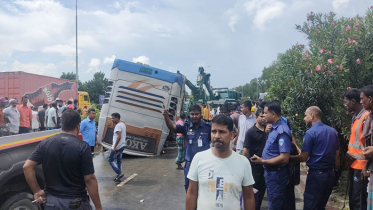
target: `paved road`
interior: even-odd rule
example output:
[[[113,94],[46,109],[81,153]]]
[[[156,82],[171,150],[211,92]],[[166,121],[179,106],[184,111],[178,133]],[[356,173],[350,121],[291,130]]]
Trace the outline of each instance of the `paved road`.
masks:
[[[132,176],[133,178],[120,186],[112,180],[116,176],[107,161],[108,152],[101,152],[95,156],[94,161],[96,176],[98,180],[100,197],[105,210],[143,210],[147,209],[158,210],[181,210],[185,209],[185,196],[183,171],[177,170],[174,161],[177,154],[177,148],[173,146],[166,149],[166,154],[154,158],[127,156],[123,156],[123,171],[125,175],[123,181]],[[297,198],[297,209],[302,209],[301,199]],[[266,196],[263,202],[262,209],[268,209]],[[299,195],[296,190],[295,192]]]

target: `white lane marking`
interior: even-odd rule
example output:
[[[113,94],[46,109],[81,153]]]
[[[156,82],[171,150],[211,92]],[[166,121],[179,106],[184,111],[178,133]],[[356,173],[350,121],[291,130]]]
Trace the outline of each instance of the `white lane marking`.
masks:
[[[132,175],[122,182],[120,182],[117,186],[117,187],[121,187],[122,186],[129,181],[138,175],[137,173],[136,173]]]

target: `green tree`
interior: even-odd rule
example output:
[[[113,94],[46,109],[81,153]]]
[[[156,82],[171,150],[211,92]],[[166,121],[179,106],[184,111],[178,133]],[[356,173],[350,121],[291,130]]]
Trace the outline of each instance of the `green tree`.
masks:
[[[66,79],[75,81],[76,79],[76,74],[72,72],[67,72],[66,74],[64,71],[60,77],[62,79]],[[83,83],[79,80],[78,79],[78,83],[79,87],[78,90],[81,91],[85,91],[82,89],[84,89],[83,85],[85,84]]]
[[[65,79],[72,80],[76,80],[76,74],[72,72],[66,72],[68,73],[63,72],[61,76],[60,77],[60,78]]]
[[[340,96],[345,90],[351,87],[359,88],[373,83],[373,11],[370,9],[364,17],[357,16],[353,18],[344,18],[336,19],[334,13],[324,14],[317,14],[311,13],[307,15],[307,21],[302,25],[296,25],[296,29],[305,34],[309,42],[309,46],[299,45],[295,45],[284,53],[279,55],[277,60],[274,65],[274,70],[270,77],[269,99],[277,99],[281,101],[284,115],[289,117],[294,133],[298,139],[302,139],[303,132],[307,129],[303,121],[304,115],[304,111],[310,106],[316,105],[322,109],[324,115],[323,120],[324,123],[336,129],[340,135],[340,143],[342,154],[347,150],[348,139],[350,131],[351,116],[347,115],[343,107],[343,101]]]
[[[105,93],[105,91],[108,85],[108,80],[103,72],[97,72],[93,75],[93,79],[86,82],[81,85],[81,90],[84,91],[88,92],[89,96],[90,96],[91,102],[98,103],[99,101],[99,95],[104,95]]]

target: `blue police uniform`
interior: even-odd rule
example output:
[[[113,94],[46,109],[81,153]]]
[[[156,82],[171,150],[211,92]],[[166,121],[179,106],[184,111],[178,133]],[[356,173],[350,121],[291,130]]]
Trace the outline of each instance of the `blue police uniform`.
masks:
[[[302,151],[309,152],[309,157],[306,163],[309,168],[306,184],[304,195],[304,210],[324,209],[334,186],[335,180],[335,174],[333,169],[335,162],[335,157],[336,153],[339,149],[339,145],[338,134],[336,130],[326,125],[321,122],[317,122],[311,126],[311,128],[305,133]]]
[[[187,143],[185,159],[186,161],[184,168],[185,184],[185,190],[187,191],[189,184],[189,180],[187,177],[189,170],[191,162],[192,161],[195,154],[199,152],[204,151],[210,148],[211,136],[211,124],[203,121],[200,122],[200,126],[196,129],[193,125],[191,121],[185,121],[183,125],[176,125],[176,133],[182,133],[184,136],[186,143]]]
[[[265,179],[267,188],[267,192],[268,200],[269,210],[280,210],[284,207],[285,203],[285,195],[286,187],[289,177],[288,169],[285,163],[281,165],[264,165],[265,171]],[[291,134],[290,130],[288,126],[284,121],[280,119],[272,126],[270,131],[261,157],[265,160],[274,158],[280,155],[280,153],[290,153],[291,145]]]

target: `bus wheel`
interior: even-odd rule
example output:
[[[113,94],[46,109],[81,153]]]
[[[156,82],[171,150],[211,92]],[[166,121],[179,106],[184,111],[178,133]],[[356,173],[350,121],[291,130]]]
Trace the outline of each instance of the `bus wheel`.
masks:
[[[5,202],[0,208],[0,209],[13,210],[41,210],[41,208],[39,204],[35,204],[31,202],[34,200],[33,195],[30,194],[25,192],[23,192],[14,195],[8,198]]]

